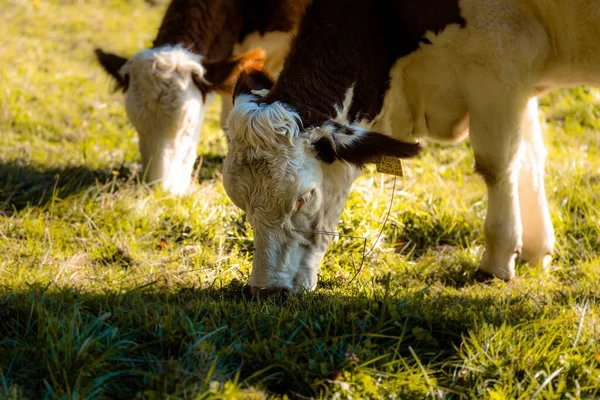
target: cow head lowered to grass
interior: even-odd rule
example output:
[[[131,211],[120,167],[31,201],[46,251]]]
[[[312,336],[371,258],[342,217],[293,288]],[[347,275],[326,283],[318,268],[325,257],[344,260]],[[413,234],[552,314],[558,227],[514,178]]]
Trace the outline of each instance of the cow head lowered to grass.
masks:
[[[163,189],[175,194],[182,194],[189,187],[196,158],[196,149],[200,133],[200,129],[207,108],[216,94],[231,94],[239,71],[251,64],[262,65],[265,59],[265,53],[261,48],[218,62],[203,62],[203,57],[179,46],[166,45],[155,49],[148,49],[138,53],[127,59],[111,54],[105,53],[98,49],[96,53],[106,70],[115,78],[117,85],[126,95],[125,106],[127,114],[139,135],[139,146],[145,180],[149,182],[161,182]]]
[[[228,120],[229,151],[224,164],[224,186],[231,200],[246,213],[254,231],[255,251],[250,283],[254,294],[268,295],[295,288],[315,289],[319,266],[332,238],[317,232],[335,230],[353,182],[364,165],[382,155],[404,158],[415,156],[420,150],[419,144],[402,142],[385,135],[342,123],[311,110],[312,125],[287,105],[278,101],[270,103],[260,96],[273,84],[263,71],[253,71],[243,74],[236,88],[234,112]]]
[[[223,183],[233,202],[245,210],[255,233],[255,255],[250,281],[255,293],[263,289],[266,294],[296,287],[314,288],[318,266],[328,245],[328,238],[310,231],[333,230],[360,166],[379,154],[407,157],[417,154],[419,137],[454,143],[469,134],[475,158],[475,170],[484,178],[489,198],[485,226],[485,250],[476,278],[494,277],[510,281],[514,276],[517,256],[547,269],[552,259],[555,238],[544,188],[545,151],[535,96],[554,88],[586,84],[600,87],[600,10],[592,0],[549,2],[537,0],[426,0],[421,2],[354,0],[313,0],[275,85],[260,70],[241,73],[227,130],[230,147],[224,164]],[[389,133],[393,138],[374,133],[370,130]]]

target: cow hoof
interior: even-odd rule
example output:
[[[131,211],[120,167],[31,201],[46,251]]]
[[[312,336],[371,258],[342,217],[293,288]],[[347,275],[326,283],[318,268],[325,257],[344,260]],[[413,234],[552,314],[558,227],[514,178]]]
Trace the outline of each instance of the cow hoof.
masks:
[[[515,276],[515,263],[516,259],[520,253],[520,251],[515,251],[506,258],[502,257],[489,257],[487,252],[485,252],[478,270],[476,278],[481,282],[487,282],[495,278],[508,282]]]
[[[528,262],[530,264],[536,266],[540,265],[544,270],[548,270],[551,264],[553,257],[553,251],[547,251],[539,253],[532,253],[524,251],[521,255],[521,259]]]
[[[540,257],[537,258],[537,262],[532,263],[530,264],[537,265],[541,265],[541,266],[544,271],[548,271],[550,267],[553,258],[553,254],[548,254],[548,253]]]
[[[553,257],[553,255],[551,254],[546,254],[542,259],[541,263],[542,267],[545,271],[549,270]]]

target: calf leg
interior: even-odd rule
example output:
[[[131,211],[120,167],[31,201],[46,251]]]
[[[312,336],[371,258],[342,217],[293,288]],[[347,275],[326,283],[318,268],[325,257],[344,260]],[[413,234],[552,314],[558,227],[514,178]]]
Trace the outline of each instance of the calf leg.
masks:
[[[541,263],[544,268],[548,267],[551,262],[555,238],[547,202],[544,185],[544,167],[546,152],[543,142],[538,113],[538,104],[536,98],[531,98],[528,104],[522,127],[522,139],[520,153],[520,167],[518,188],[523,231],[522,238],[523,244],[521,256],[525,260],[533,264]]]
[[[518,185],[519,160],[518,155],[521,139],[521,123],[527,96],[518,97],[504,89],[481,92],[484,96],[477,96],[471,107],[470,134],[476,162],[476,170],[484,177],[488,193],[488,203],[487,214],[484,226],[485,236],[485,252],[480,267],[480,274],[491,275],[504,280],[511,280],[515,274],[515,259],[520,254],[522,246],[522,229],[520,213]]]

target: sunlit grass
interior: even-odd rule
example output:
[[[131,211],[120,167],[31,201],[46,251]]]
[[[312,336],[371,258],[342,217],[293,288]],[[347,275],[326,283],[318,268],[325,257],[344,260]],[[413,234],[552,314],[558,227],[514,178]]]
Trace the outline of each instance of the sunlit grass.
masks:
[[[281,302],[251,300],[245,285],[252,261],[252,232],[242,213],[226,198],[219,175],[226,146],[218,121],[218,103],[212,107],[202,132],[200,179],[193,192],[178,199],[139,184],[137,138],[125,115],[122,95],[110,93],[111,82],[95,63],[92,50],[96,45],[128,56],[150,44],[164,11],[165,0],[155,6],[142,0],[38,1],[0,0],[4,18],[0,28],[0,261],[0,398],[259,398],[287,395],[291,398],[556,398],[595,398],[600,396],[600,133],[600,95],[586,87],[556,93],[541,100],[549,151],[547,189],[557,236],[556,257],[549,274],[527,264],[518,265],[518,278],[510,283],[478,284],[472,279],[483,251],[484,184],[473,171],[473,159],[468,142],[455,146],[429,145],[422,158],[405,163],[405,178],[398,179],[391,214],[372,253],[362,260],[363,240],[344,237],[335,240],[323,264],[318,291]],[[367,250],[374,246],[389,206],[393,179],[370,171],[357,182],[338,228],[341,233],[366,239]]]

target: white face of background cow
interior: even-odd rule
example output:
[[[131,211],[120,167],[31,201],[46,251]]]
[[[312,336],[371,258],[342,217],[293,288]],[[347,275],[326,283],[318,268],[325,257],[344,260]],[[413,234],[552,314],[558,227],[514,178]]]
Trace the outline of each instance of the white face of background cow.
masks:
[[[358,175],[363,164],[382,154],[404,157],[416,155],[420,146],[397,141],[385,135],[345,126],[330,120],[317,127],[304,128],[297,113],[287,105],[276,101],[269,104],[251,92],[252,84],[245,90],[239,84],[250,77],[244,73],[235,90],[243,93],[235,98],[235,105],[227,121],[228,153],[224,162],[223,181],[226,192],[233,202],[247,213],[247,217],[254,231],[255,254],[249,283],[254,294],[276,295],[285,290],[305,288],[311,290],[316,287],[318,269],[332,237],[318,232],[335,230],[353,182]]]
[[[107,71],[117,79],[118,86],[126,92],[126,107],[127,115],[139,134],[139,147],[142,159],[143,173],[147,182],[160,182],[164,189],[174,194],[184,193],[190,185],[201,126],[208,106],[216,93],[230,94],[241,67],[249,61],[260,63],[264,61],[264,51],[255,50],[222,62],[212,63],[203,62],[202,56],[193,53],[180,46],[163,46],[158,48],[144,50],[127,59],[97,51],[98,58]]]
[[[150,182],[160,181],[164,189],[176,194],[184,192],[189,186],[196,155],[196,148],[199,136],[199,131],[206,110],[215,93],[203,93],[194,82],[204,82],[205,70],[201,63],[203,58],[181,48],[167,47],[142,51],[132,56],[120,70],[120,74],[128,80],[126,103],[127,115],[139,134],[139,146],[146,179]]]

